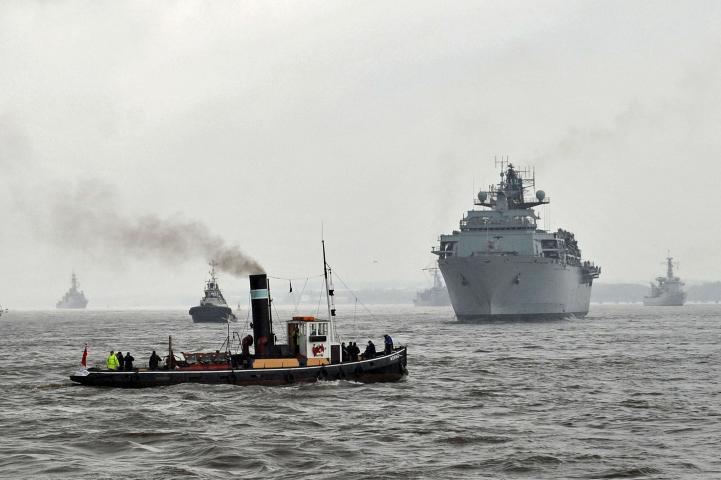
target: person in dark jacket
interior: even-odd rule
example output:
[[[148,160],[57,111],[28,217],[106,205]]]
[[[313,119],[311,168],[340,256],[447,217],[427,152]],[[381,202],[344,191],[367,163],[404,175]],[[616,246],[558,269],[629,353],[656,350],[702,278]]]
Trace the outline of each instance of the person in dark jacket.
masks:
[[[376,355],[376,349],[374,344],[370,339],[363,354],[363,358],[366,359],[374,358]]]
[[[242,340],[241,344],[242,350],[241,361],[244,368],[248,368],[250,365],[250,347],[253,343],[254,339],[253,339],[252,335],[246,335]]]
[[[349,360],[349,352],[348,348],[345,343],[346,342],[342,342],[341,347],[341,362],[344,362]]]
[[[116,354],[116,356],[118,360],[118,370],[120,371],[124,370],[124,358],[121,351],[119,350]]]
[[[353,361],[357,361],[359,360],[360,350],[356,342],[353,342],[353,348],[352,359]]]
[[[299,336],[299,332],[297,326],[292,335],[293,346],[295,356],[299,356],[300,354]]]
[[[125,371],[132,371],[133,369],[133,365],[134,357],[131,356],[130,352],[126,352],[126,354],[124,358]]]
[[[393,341],[392,339],[389,335],[385,334],[384,337],[385,351],[383,353],[388,354],[392,353],[393,349]]]
[[[149,368],[152,370],[157,370],[159,365],[159,362],[162,358],[158,356],[155,351],[153,351],[149,360]]]

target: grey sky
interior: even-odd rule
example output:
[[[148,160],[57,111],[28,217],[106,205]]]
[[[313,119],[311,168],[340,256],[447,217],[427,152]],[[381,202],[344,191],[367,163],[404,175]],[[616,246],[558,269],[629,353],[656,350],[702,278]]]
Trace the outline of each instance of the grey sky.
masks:
[[[271,275],[299,277],[318,273],[321,220],[324,224],[330,259],[347,282],[391,284],[422,281],[420,269],[433,260],[429,251],[439,234],[452,230],[473,199],[473,188],[496,181],[495,154],[536,167],[538,185],[551,197],[551,223],[575,232],[585,256],[604,266],[602,281],[646,281],[660,273],[667,247],[680,260],[682,277],[701,280],[721,278],[721,262],[718,188],[721,175],[721,3],[715,2],[57,2],[7,1],[0,3],[0,208],[2,212],[0,303],[21,306],[52,306],[66,288],[70,269],[75,268],[94,306],[181,303],[178,299],[199,296],[205,276],[205,252],[164,256],[118,250],[106,223],[100,232],[86,226],[69,235],[63,208],[130,222],[149,215],[176,224],[202,222],[209,232],[257,259]],[[224,275],[222,285],[240,296],[248,280]]]

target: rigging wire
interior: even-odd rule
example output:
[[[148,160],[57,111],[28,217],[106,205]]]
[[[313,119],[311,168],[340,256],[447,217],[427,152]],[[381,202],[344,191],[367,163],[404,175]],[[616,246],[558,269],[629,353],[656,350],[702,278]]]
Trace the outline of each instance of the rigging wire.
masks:
[[[293,316],[297,313],[299,306],[299,305],[302,300],[303,294],[307,286],[309,280],[308,276],[305,280],[305,282],[300,294],[298,297],[298,301],[296,303],[293,312]]]
[[[292,278],[280,277],[272,276],[268,275],[267,278],[276,280],[295,281],[312,279],[317,278],[325,276],[321,274],[320,275]]]
[[[323,290],[325,289],[321,288],[320,291],[317,307],[315,316],[317,317],[319,316],[320,306],[322,299],[324,291]]]
[[[358,300],[356,297],[355,301],[353,318],[354,330],[353,335],[354,333],[354,338],[358,338],[357,317],[357,312]]]
[[[356,302],[361,304],[361,305],[365,310],[371,317],[374,320],[378,320],[373,314],[367,306],[361,301],[359,299],[355,291],[353,290],[349,287],[347,285],[340,276],[337,272],[337,269],[335,272],[335,276],[340,280],[343,285],[354,297]]]

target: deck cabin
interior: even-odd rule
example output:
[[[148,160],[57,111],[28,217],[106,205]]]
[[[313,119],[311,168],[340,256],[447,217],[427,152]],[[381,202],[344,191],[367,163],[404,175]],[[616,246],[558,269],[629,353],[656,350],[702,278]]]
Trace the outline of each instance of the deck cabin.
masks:
[[[330,335],[330,321],[318,319],[312,316],[295,316],[287,323],[288,339],[290,351],[295,353],[302,360],[304,358],[308,366],[329,364],[330,362],[337,363],[340,359],[339,345],[332,345]],[[337,351],[337,359],[334,358],[333,351]]]

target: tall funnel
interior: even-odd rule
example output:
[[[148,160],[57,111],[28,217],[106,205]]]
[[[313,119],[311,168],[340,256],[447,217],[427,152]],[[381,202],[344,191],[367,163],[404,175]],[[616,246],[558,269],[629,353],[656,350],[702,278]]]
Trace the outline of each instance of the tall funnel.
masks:
[[[274,343],[270,314],[270,305],[268,280],[266,274],[249,275],[252,313],[252,320],[255,351],[256,356],[261,357],[266,356],[269,354]]]

